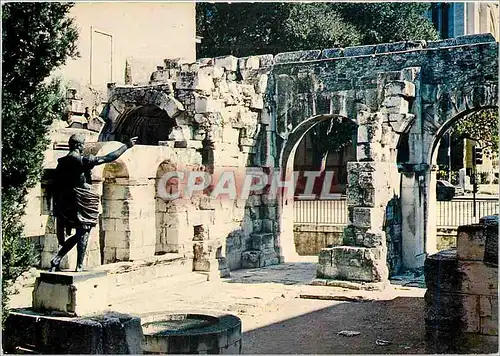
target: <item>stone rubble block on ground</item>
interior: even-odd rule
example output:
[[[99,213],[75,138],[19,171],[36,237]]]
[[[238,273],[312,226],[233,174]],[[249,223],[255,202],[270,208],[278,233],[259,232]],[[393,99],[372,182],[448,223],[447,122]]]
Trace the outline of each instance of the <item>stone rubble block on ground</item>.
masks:
[[[346,280],[370,282],[377,282],[382,281],[388,278],[388,272],[385,259],[376,258],[376,255],[383,255],[380,253],[375,253],[374,249],[359,247],[340,246],[336,247],[322,249],[319,256],[319,260],[317,268],[317,277],[322,278]]]

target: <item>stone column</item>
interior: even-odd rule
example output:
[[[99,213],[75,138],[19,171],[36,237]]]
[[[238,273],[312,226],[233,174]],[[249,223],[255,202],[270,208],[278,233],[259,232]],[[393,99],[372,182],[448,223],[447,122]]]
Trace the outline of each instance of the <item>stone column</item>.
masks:
[[[438,211],[437,210],[436,188],[437,180],[437,166],[432,166],[426,173],[426,183],[427,181],[426,190],[426,207],[427,211],[425,223],[425,251],[428,255],[437,253],[437,228],[436,224]]]
[[[424,249],[424,243],[423,224],[419,223],[423,221],[423,198],[421,184],[418,179],[422,176],[412,171],[403,171],[401,175],[402,179],[401,192],[402,226],[402,247],[403,267],[413,269],[423,266],[425,260]]]
[[[266,201],[274,201],[276,198],[277,206],[277,214],[279,223],[278,230],[276,237],[276,244],[278,251],[278,257],[282,263],[283,262],[297,260],[298,256],[294,242],[294,234],[293,230],[294,218],[294,214],[293,203],[294,205],[293,193],[290,195],[287,189],[280,189],[277,198],[271,196],[269,200],[266,195]],[[290,159],[291,163],[286,167],[285,166],[287,181],[293,179],[293,159]]]

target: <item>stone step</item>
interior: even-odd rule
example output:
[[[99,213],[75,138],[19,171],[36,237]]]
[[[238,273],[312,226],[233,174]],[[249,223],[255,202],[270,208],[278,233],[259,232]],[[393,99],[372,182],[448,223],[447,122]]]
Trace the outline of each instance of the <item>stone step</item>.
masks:
[[[121,262],[102,265],[92,270],[100,270],[108,272],[108,281],[116,286],[129,285],[135,285],[148,282],[155,279],[171,277],[179,275],[184,275],[191,272],[193,267],[192,260],[179,254],[166,254],[146,260],[130,262]]]

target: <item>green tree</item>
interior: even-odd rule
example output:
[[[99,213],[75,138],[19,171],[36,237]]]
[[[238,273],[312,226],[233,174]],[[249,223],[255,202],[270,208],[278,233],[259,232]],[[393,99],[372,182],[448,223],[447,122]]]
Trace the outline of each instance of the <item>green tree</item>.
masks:
[[[198,53],[198,57],[211,57],[231,54],[239,57],[255,54],[273,54],[289,51],[312,49],[318,49],[421,39],[429,40],[438,38],[437,33],[430,21],[423,17],[425,10],[429,8],[429,4],[411,3],[379,3],[375,4],[357,3],[249,3],[197,3],[196,7],[197,33],[203,37]]]
[[[373,3],[369,4],[365,3],[336,3],[337,10],[345,21],[355,27],[361,38],[360,42],[364,45],[394,42],[409,40],[434,40],[438,39],[438,34],[433,24],[426,18],[422,15],[430,8],[430,3]]]
[[[483,110],[477,111],[470,115],[466,116],[457,122],[455,129],[456,134],[461,136],[478,142],[480,147],[487,148],[494,152],[498,152],[499,139],[498,120],[498,109],[487,109]]]
[[[20,219],[24,213],[27,190],[38,182],[42,171],[43,157],[48,144],[47,131],[53,120],[62,116],[65,109],[65,97],[59,82],[48,80],[52,70],[64,64],[67,58],[77,56],[76,43],[78,32],[72,20],[67,16],[72,4],[64,3],[41,3],[7,3],[2,5],[2,292],[3,323],[7,314],[8,297],[12,283],[17,277],[29,268],[33,258],[31,244],[23,235],[23,226]]]
[[[320,170],[324,170],[327,156],[329,152],[343,152],[344,148],[353,143],[353,138],[355,137],[357,125],[352,121],[346,118],[337,117],[330,120],[321,122],[312,128],[310,132],[312,145],[315,149],[316,154],[312,157],[314,169]]]

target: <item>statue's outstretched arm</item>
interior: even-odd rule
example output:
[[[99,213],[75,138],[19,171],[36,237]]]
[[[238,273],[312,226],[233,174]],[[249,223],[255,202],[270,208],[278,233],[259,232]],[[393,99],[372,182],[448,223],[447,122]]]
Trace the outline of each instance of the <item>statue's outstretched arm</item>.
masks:
[[[98,165],[112,162],[119,158],[126,150],[132,147],[136,144],[137,140],[137,137],[133,137],[125,144],[121,147],[116,150],[111,152],[104,156],[102,156],[96,157],[96,165]]]

